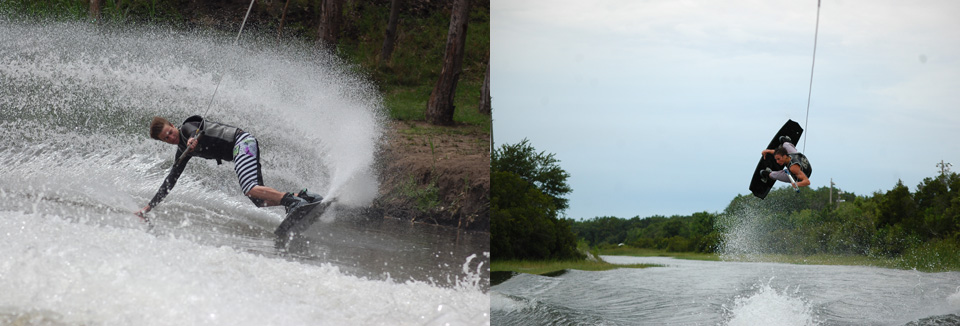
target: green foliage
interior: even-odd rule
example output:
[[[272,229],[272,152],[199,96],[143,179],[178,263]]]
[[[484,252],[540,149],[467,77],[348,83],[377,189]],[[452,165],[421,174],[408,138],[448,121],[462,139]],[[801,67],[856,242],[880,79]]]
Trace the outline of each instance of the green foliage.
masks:
[[[439,189],[436,185],[436,181],[432,181],[428,184],[424,185],[418,185],[418,184],[412,175],[408,180],[400,186],[399,194],[414,202],[414,206],[417,210],[416,215],[429,212],[438,207],[441,203],[439,196]]]
[[[577,239],[570,228],[570,220],[557,218],[562,209],[558,207],[556,198],[544,192],[541,187],[542,183],[537,183],[530,179],[540,180],[535,173],[531,174],[529,168],[538,167],[555,172],[551,175],[564,175],[562,179],[549,181],[558,183],[569,190],[565,183],[566,173],[556,165],[557,161],[552,159],[552,155],[536,154],[525,140],[520,144],[512,146],[505,146],[500,150],[495,151],[491,159],[491,254],[494,259],[582,259],[586,256],[577,250]],[[513,151],[519,147],[530,149],[527,151]],[[548,156],[551,160],[537,160]],[[509,163],[502,161],[509,158]]]
[[[955,270],[960,266],[960,242],[953,240],[934,240],[934,241],[923,243],[910,248],[900,258],[897,263],[897,267],[907,269],[913,269],[937,272]]]
[[[88,4],[84,2],[73,0],[56,0],[42,1],[20,0],[5,0],[0,2],[0,13],[17,15],[23,17],[41,17],[55,19],[76,19],[88,17]]]
[[[567,222],[556,218],[557,211],[550,198],[512,172],[491,171],[491,255],[497,259],[563,259],[579,257],[576,247],[576,238],[569,229]]]
[[[676,216],[670,217],[656,216],[645,218],[635,217],[628,220],[611,217],[598,217],[590,220],[573,222],[573,230],[579,236],[595,246],[608,246],[625,244],[631,247],[662,250],[670,252],[691,252],[710,253],[714,252],[720,237],[714,226],[717,215],[701,211],[690,216]]]
[[[512,172],[533,185],[544,194],[550,197],[557,209],[561,211],[568,207],[568,200],[562,196],[573,191],[566,183],[569,174],[558,166],[559,160],[555,159],[554,154],[543,152],[537,153],[528,140],[524,139],[520,143],[512,145],[502,145],[500,149],[494,151],[491,160],[491,171],[508,171]]]
[[[181,3],[177,0],[105,0],[101,8],[100,21],[120,23],[131,21],[180,24],[184,20],[178,9]],[[23,17],[41,18],[59,20],[77,20],[90,19],[89,1],[67,0],[51,0],[43,1],[21,0],[5,0],[0,2],[0,12],[6,12],[19,15]]]
[[[879,226],[889,226],[906,223],[911,224],[915,222],[912,217],[916,215],[916,205],[909,190],[899,179],[896,186],[891,190],[887,192],[880,202],[881,213]]]
[[[350,9],[353,13],[345,17],[344,27],[346,35],[354,35],[358,37],[342,37],[337,47],[337,53],[359,64],[360,72],[376,80],[385,97],[384,103],[390,112],[391,118],[399,120],[423,120],[428,101],[441,72],[450,20],[450,12],[446,10],[437,10],[421,15],[402,10],[394,51],[386,65],[380,64],[382,46],[389,17],[389,2],[384,6],[359,3]],[[470,13],[462,69],[454,99],[454,121],[462,123],[490,128],[491,124],[490,116],[478,112],[480,92],[489,60],[489,6],[473,5]]]

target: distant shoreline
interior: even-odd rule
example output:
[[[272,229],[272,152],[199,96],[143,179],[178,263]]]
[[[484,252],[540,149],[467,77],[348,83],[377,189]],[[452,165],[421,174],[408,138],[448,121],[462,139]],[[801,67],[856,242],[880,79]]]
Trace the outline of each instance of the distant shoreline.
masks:
[[[960,267],[934,260],[926,264],[918,264],[918,260],[923,260],[923,257],[916,257],[912,260],[908,261],[902,258],[876,257],[861,255],[818,254],[810,255],[780,254],[726,254],[682,252],[669,252],[664,250],[637,248],[625,246],[616,248],[601,249],[598,254],[610,256],[655,257],[671,257],[679,259],[736,262],[757,262],[780,263],[800,265],[830,265],[863,266],[905,270],[912,269],[923,272],[937,272],[960,271]]]

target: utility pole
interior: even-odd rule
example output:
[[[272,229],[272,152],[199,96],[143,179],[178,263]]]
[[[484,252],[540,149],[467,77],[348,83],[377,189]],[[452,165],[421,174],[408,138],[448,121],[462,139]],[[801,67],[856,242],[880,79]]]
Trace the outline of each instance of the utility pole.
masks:
[[[830,182],[830,193],[828,202],[828,206],[832,203],[833,203],[832,195],[833,193],[833,189],[835,184],[831,177]]]
[[[835,184],[831,177],[830,182],[830,194],[829,198],[830,198],[827,206],[829,207],[831,203],[836,203],[836,208],[839,208],[840,203],[845,201],[841,196],[843,193],[843,191],[838,189],[837,192],[837,200],[835,201],[833,200],[833,196],[834,188]]]

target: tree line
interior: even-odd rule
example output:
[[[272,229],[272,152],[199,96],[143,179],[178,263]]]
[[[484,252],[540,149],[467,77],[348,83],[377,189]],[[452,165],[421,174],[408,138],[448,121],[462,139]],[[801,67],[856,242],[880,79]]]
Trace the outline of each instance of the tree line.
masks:
[[[611,246],[624,244],[636,247],[680,251],[713,252],[724,249],[724,235],[736,233],[736,228],[749,227],[753,242],[761,247],[753,249],[766,253],[799,254],[849,254],[886,257],[946,256],[941,259],[958,260],[955,250],[960,249],[960,175],[950,172],[945,172],[938,176],[925,178],[913,192],[899,180],[891,190],[861,196],[826,187],[815,189],[804,189],[798,194],[788,187],[776,188],[764,201],[749,195],[737,195],[722,213],[696,213],[690,216],[654,217],[625,219],[614,217],[597,217],[588,220],[572,222],[572,230],[593,246]]]
[[[718,216],[712,213],[702,212],[687,216],[655,216],[644,218],[637,216],[630,219],[625,219],[608,216],[579,221],[572,221],[572,229],[578,236],[593,246],[610,247],[624,245],[640,248],[658,249],[673,252],[714,252],[719,242],[720,237],[718,231],[714,226]]]

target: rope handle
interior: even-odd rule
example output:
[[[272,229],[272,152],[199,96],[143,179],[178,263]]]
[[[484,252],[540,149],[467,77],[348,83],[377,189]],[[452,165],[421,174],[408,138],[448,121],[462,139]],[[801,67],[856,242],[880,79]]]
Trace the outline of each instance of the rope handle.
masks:
[[[187,148],[181,155],[178,159],[177,163],[178,165],[182,163],[185,158],[191,153],[193,149],[188,146],[187,147]],[[203,135],[203,131],[202,129],[198,129],[198,130],[194,136],[189,139],[192,139],[197,140],[198,144],[196,145],[199,145],[199,140],[202,135]]]

